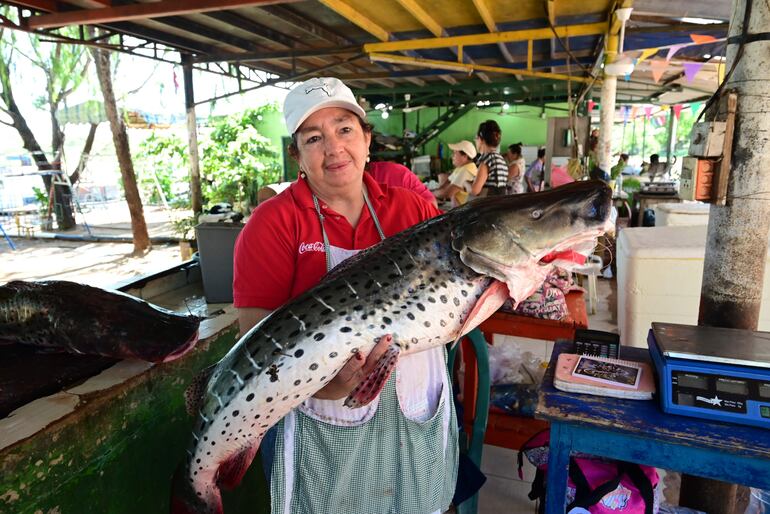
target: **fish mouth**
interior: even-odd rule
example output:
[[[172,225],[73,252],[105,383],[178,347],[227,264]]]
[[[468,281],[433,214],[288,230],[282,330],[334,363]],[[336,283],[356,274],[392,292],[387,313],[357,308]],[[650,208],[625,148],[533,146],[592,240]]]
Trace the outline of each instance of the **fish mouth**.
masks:
[[[552,248],[535,256],[538,263],[542,266],[556,266],[571,271],[576,267],[581,266],[585,263],[589,255],[592,254],[598,243],[598,239],[605,233],[605,227],[578,234],[563,241]]]
[[[191,350],[198,341],[199,333],[197,329],[188,340],[179,348],[173,352],[164,357],[161,362],[165,363],[173,361],[181,357]]]

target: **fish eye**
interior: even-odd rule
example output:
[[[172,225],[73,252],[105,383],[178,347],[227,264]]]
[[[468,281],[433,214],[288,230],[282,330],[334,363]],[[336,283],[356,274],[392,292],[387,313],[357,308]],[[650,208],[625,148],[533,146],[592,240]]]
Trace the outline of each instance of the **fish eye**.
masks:
[[[538,209],[532,211],[531,216],[534,219],[539,219],[542,215],[542,210]]]

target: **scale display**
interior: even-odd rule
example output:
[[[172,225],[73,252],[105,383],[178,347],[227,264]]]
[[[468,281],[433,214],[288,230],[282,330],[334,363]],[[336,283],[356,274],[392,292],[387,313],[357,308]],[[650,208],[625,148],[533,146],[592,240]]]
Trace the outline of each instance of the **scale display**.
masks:
[[[661,406],[665,412],[770,428],[770,333],[731,329],[692,326],[663,323],[653,323],[648,338],[649,349],[658,375]]]

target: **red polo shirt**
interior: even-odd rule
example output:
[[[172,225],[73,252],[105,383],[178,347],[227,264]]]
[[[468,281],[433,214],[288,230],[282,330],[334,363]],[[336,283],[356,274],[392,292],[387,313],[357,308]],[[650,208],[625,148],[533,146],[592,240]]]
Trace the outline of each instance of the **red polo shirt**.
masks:
[[[235,307],[255,307],[272,310],[318,283],[326,272],[326,264],[321,226],[312,198],[312,193],[305,180],[299,179],[284,192],[259,205],[241,232],[235,244],[233,294]],[[391,236],[415,224],[438,215],[440,211],[411,191],[379,184],[365,172],[363,178],[372,205],[385,235]],[[325,217],[325,228],[331,245],[350,250],[367,248],[379,242],[380,238],[368,208],[364,204],[358,225],[354,229],[346,218],[321,203],[321,209]]]
[[[435,204],[436,199],[433,194],[409,168],[397,163],[386,161],[376,161],[368,163],[368,171],[375,179],[378,183],[385,184],[392,187],[396,186],[411,190],[430,203]]]

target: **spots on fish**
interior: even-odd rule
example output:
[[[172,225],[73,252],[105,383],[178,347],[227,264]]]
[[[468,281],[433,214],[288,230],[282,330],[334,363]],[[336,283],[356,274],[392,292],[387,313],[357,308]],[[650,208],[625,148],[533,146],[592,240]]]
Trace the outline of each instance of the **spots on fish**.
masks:
[[[417,303],[416,306],[420,311],[424,311],[426,310],[425,306],[421,303]]]
[[[429,321],[425,321],[424,324],[425,327],[428,328],[432,325],[431,324]]]
[[[340,332],[344,333],[348,333],[352,331],[352,328],[347,326],[345,326],[340,328]]]
[[[456,297],[454,297],[453,300],[454,305],[456,306],[460,306],[460,300]]]
[[[314,371],[318,369],[318,364],[316,363],[314,363],[310,365],[309,368],[311,371]]]
[[[317,341],[321,341],[325,336],[325,334],[320,332],[314,336],[314,340]]]
[[[386,316],[383,316],[382,320],[386,325],[390,325],[392,323],[392,319]]]
[[[449,315],[450,318],[454,319],[455,315],[454,313],[450,312]]]
[[[448,299],[446,295],[441,295],[439,298],[441,302],[442,303],[446,304],[448,301]]]
[[[267,404],[268,403],[272,402],[273,398],[271,397],[267,397],[266,400]]]
[[[301,380],[295,380],[294,385],[295,386],[299,386],[301,384]]]
[[[413,344],[417,344],[419,341],[417,337],[413,337],[412,339],[411,337],[411,341]]]
[[[468,294],[467,290],[463,289],[462,291],[461,289],[461,294],[463,297],[467,297],[468,295]]]
[[[337,352],[331,352],[329,355],[330,358],[334,358],[338,356]]]
[[[299,349],[295,351],[294,355],[296,358],[300,358],[304,353],[304,350],[300,349]]]
[[[232,412],[232,416],[234,417],[237,417],[239,414],[239,410],[235,410]],[[213,442],[212,443],[213,445]]]
[[[269,369],[268,369],[267,373],[270,377],[270,382],[274,382],[278,381],[278,367],[274,364],[273,363]]]
[[[447,324],[445,320],[441,319],[439,323],[441,327],[446,327]]]
[[[434,297],[430,296],[429,295],[428,300],[431,303],[436,303],[436,299]]]
[[[246,401],[249,402],[255,397],[254,393],[250,393],[248,396],[247,394]]]

